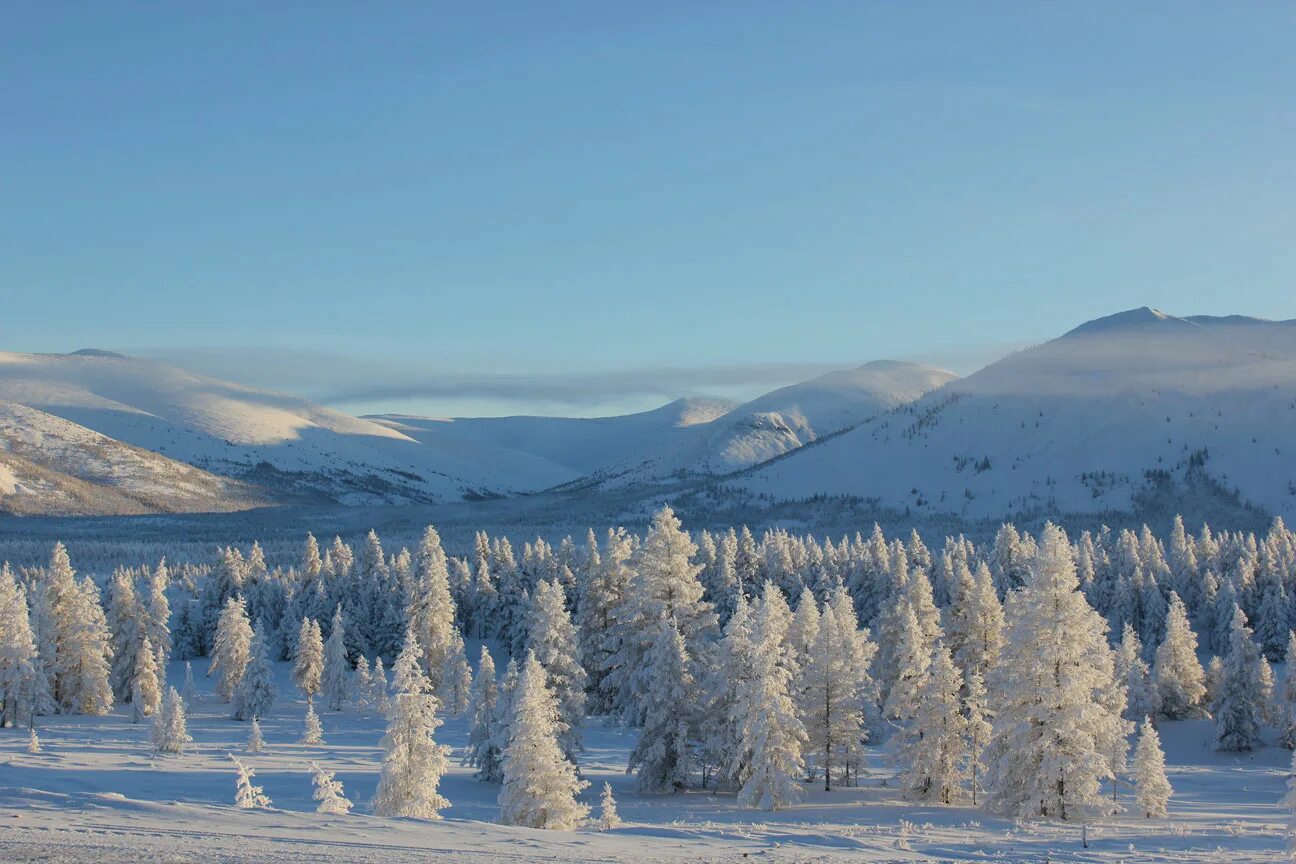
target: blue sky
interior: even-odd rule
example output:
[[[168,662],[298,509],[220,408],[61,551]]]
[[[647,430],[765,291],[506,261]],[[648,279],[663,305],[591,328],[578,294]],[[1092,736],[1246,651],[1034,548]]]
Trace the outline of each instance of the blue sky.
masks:
[[[162,358],[202,371],[312,395],[353,411],[598,413],[647,407],[684,392],[746,396],[819,370],[883,358],[930,359],[965,373],[1010,348],[1051,337],[1091,317],[1146,304],[1174,312],[1296,317],[1296,6],[1288,2],[1059,3],[717,2],[680,3],[6,3],[0,89],[0,348],[60,352],[90,345]]]

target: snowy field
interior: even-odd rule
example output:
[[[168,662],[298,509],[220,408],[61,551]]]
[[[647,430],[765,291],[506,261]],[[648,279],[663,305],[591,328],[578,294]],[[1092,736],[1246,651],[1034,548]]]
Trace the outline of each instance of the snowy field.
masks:
[[[810,783],[802,804],[772,814],[739,808],[733,795],[696,791],[674,796],[639,797],[624,770],[636,733],[587,723],[582,770],[592,784],[582,798],[595,807],[604,780],[612,784],[625,825],[614,830],[545,831],[498,825],[497,786],[479,783],[457,762],[467,740],[467,722],[449,718],[436,737],[454,749],[454,767],[440,787],[452,805],[441,822],[373,817],[368,806],[378,782],[382,717],[353,710],[323,713],[325,745],[298,745],[305,708],[284,662],[276,666],[280,696],[274,715],[261,721],[267,748],[262,754],[246,754],[249,724],[232,720],[195,660],[199,699],[189,725],[195,743],[183,756],[153,756],[148,745],[149,722],[132,723],[128,707],[103,717],[57,715],[40,719],[43,753],[28,754],[26,730],[0,731],[0,862],[22,862],[366,862],[715,861],[1078,861],[1281,861],[1284,857],[1282,799],[1290,752],[1273,746],[1246,755],[1210,751],[1211,721],[1162,722],[1161,730],[1174,791],[1168,820],[1146,820],[1132,814],[1091,824],[1086,850],[1077,824],[1018,823],[989,816],[971,805],[937,806],[908,803],[887,782],[890,773],[881,748],[869,753],[870,774],[859,788],[826,792]],[[316,815],[308,764],[313,761],[336,772],[357,809],[345,817]],[[235,776],[229,752],[253,768],[275,809],[264,811],[234,809]],[[171,664],[170,680],[183,680],[183,663]]]

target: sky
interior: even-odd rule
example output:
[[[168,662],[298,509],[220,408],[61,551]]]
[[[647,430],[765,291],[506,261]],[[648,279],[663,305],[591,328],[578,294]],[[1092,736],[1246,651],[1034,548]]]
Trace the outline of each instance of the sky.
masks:
[[[48,352],[102,347],[318,399],[345,410],[461,415],[523,413],[600,414],[647,408],[682,394],[744,397],[824,371],[883,358],[929,361],[961,373],[1098,316],[1147,304],[1174,313],[1296,318],[1296,5],[1289,2],[777,2],[319,3],[5,3],[0,50],[0,350]]]

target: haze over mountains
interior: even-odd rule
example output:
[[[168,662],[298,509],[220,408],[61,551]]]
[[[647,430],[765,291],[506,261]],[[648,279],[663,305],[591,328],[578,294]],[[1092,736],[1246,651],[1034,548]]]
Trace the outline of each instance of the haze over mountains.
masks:
[[[591,510],[603,506],[605,493],[659,495],[705,487],[763,503],[845,495],[880,508],[965,519],[1004,518],[1020,513],[1128,512],[1151,496],[1208,495],[1282,514],[1296,503],[1296,442],[1296,391],[1296,324],[1241,317],[1176,317],[1144,308],[1089,322],[1056,339],[1009,356],[965,378],[918,364],[882,360],[785,387],[740,405],[716,399],[682,399],[644,413],[606,418],[523,417],[438,419],[391,415],[356,418],[291,396],[250,388],[151,362],[93,350],[61,355],[0,354],[0,512],[62,514],[221,511],[268,505],[399,505],[542,493],[578,498]]]

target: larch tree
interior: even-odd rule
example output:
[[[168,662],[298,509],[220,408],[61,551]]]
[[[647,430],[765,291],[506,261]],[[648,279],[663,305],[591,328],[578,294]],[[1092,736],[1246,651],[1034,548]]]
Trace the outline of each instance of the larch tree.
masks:
[[[425,666],[434,692],[438,692],[447,657],[451,650],[455,631],[456,607],[450,589],[448,562],[437,530],[431,524],[424,529],[415,558],[417,578],[411,592],[407,612],[410,630],[414,633],[423,654]]]
[[[169,687],[160,709],[154,716],[150,739],[154,751],[160,754],[180,754],[192,740],[187,732],[186,709],[183,700],[174,687]]]
[[[1166,776],[1164,755],[1158,734],[1150,719],[1145,717],[1141,724],[1133,762],[1135,781],[1135,803],[1146,818],[1158,818],[1167,816],[1167,804],[1172,793],[1172,788]]]
[[[985,775],[985,753],[993,731],[990,714],[987,705],[987,691],[980,673],[974,669],[966,675],[964,691],[963,707],[966,726],[966,739],[967,743],[965,772],[968,779],[973,805],[977,805],[979,796],[984,790],[983,779]]]
[[[1217,723],[1213,748],[1218,751],[1243,752],[1252,750],[1261,744],[1260,732],[1266,707],[1264,672],[1266,665],[1241,609],[1235,607],[1228,651],[1224,661],[1219,695],[1211,709]]]
[[[704,760],[715,770],[718,784],[739,787],[745,779],[749,756],[743,745],[739,718],[733,713],[739,691],[751,677],[753,651],[750,607],[745,597],[740,594],[736,600],[717,647],[716,662],[709,671],[705,684],[707,704],[702,727]]]
[[[781,592],[773,582],[767,581],[760,606],[756,613],[753,628],[753,660],[750,678],[738,692],[734,712],[739,719],[744,750],[750,754],[747,776],[737,796],[741,805],[769,811],[784,808],[799,800],[801,793],[799,780],[804,770],[803,749],[806,743],[806,733],[791,692],[793,662],[784,647],[792,617]]]
[[[303,617],[299,628],[296,645],[293,655],[292,680],[309,703],[320,690],[324,663],[324,648],[321,630],[317,621]]]
[[[298,743],[309,745],[319,745],[324,743],[322,725],[317,713],[316,713],[312,702],[308,701],[303,726],[303,732]]]
[[[249,650],[249,658],[233,699],[233,718],[237,720],[252,720],[269,715],[277,696],[277,688],[273,679],[273,671],[269,660],[263,625],[255,630]]]
[[[117,567],[108,583],[105,614],[111,634],[112,659],[110,669],[110,683],[115,701],[122,703],[132,701],[132,685],[138,664],[137,659],[141,639],[144,633],[144,610],[137,596],[133,571],[125,567]]]
[[[1079,590],[1072,548],[1063,530],[1049,522],[1043,530],[1026,586],[1013,594],[1003,658],[994,671],[991,702],[997,709],[988,753],[987,804],[999,813],[1028,818],[1080,819],[1110,807],[1101,797],[1101,782],[1112,777],[1113,756],[1125,747],[1126,723],[1105,695],[1115,688],[1113,658],[1105,637],[1106,624]]]
[[[580,725],[584,715],[587,678],[578,658],[577,632],[565,607],[564,591],[558,583],[541,581],[536,586],[527,625],[529,648],[546,672],[545,680],[559,707],[559,740],[565,754],[572,762],[581,747]]]
[[[448,716],[460,717],[468,708],[473,682],[471,668],[466,659],[463,637],[456,625],[452,632],[451,641],[443,659],[439,685],[435,693]]]
[[[255,772],[231,754],[229,758],[234,762],[237,774],[236,783],[235,806],[241,809],[270,809],[272,805],[271,799],[264,794],[263,787],[252,784],[252,780],[255,776]]]
[[[884,708],[886,717],[902,728],[910,723],[917,710],[918,692],[927,676],[932,654],[932,650],[913,610],[907,599],[901,598],[892,612],[895,639],[891,653],[894,666],[894,679]]]
[[[336,609],[332,621],[332,627],[329,637],[324,646],[324,659],[320,685],[322,697],[329,710],[340,711],[347,700],[350,691],[351,669],[346,646],[346,629],[340,604]]]
[[[609,673],[605,663],[615,649],[614,630],[616,609],[624,602],[631,576],[628,563],[633,548],[630,538],[623,529],[609,530],[604,551],[600,553],[591,531],[587,565],[582,574],[576,609],[579,657],[588,679],[588,706],[591,713],[607,714],[615,708],[617,695],[615,689],[604,681]]]
[[[312,774],[313,790],[313,799],[318,802],[316,813],[331,815],[347,815],[354,805],[345,796],[342,782],[335,779],[335,772],[325,770],[312,761],[309,766]]]
[[[575,767],[565,756],[558,740],[559,710],[556,698],[546,685],[546,672],[533,653],[529,650],[512,698],[513,714],[509,742],[502,755],[502,786],[499,796],[502,821],[506,824],[545,829],[570,830],[578,826],[589,814],[589,808],[578,800],[577,795],[590,784],[579,779]]]
[[[1280,735],[1279,744],[1286,749],[1296,749],[1296,632],[1291,632],[1289,636],[1287,651],[1288,663],[1288,670],[1285,676],[1281,700]]]
[[[956,605],[952,608],[949,642],[955,661],[966,677],[974,670],[984,679],[989,677],[1003,649],[1005,623],[1003,609],[994,585],[994,579],[988,566],[983,561],[956,594]]]
[[[1143,656],[1143,646],[1132,626],[1126,622],[1123,630],[1122,639],[1116,650],[1115,659],[1115,679],[1125,685],[1127,696],[1127,703],[1124,715],[1128,720],[1135,721],[1145,716],[1155,716],[1159,713],[1160,703],[1159,691],[1152,680],[1151,672]]]
[[[621,826],[622,822],[617,811],[617,807],[610,782],[605,782],[601,793],[598,826],[600,831],[612,830]]]
[[[207,675],[217,674],[216,692],[222,700],[228,702],[232,700],[245,671],[250,655],[253,632],[247,614],[245,601],[240,597],[229,597],[218,618]]]
[[[69,618],[61,627],[56,663],[56,670],[61,708],[66,713],[101,715],[109,712],[114,704],[110,683],[111,635],[101,606],[99,591],[88,577],[72,585],[71,593],[65,600],[64,612]]]
[[[1165,637],[1156,650],[1152,673],[1161,715],[1171,719],[1186,719],[1204,716],[1202,704],[1206,694],[1203,671],[1197,657],[1197,638],[1188,621],[1185,606],[1177,594],[1172,593],[1166,623]]]
[[[246,747],[246,751],[250,754],[261,754],[264,750],[264,740],[258,719],[253,716],[249,730],[249,738]]]
[[[645,714],[638,741],[629,758],[628,770],[636,772],[639,792],[649,794],[669,794],[687,787],[690,777],[692,751],[689,732],[696,713],[694,702],[695,687],[686,645],[673,617],[666,615],[659,622],[657,635],[644,661],[648,668],[647,689],[643,699]]]
[[[0,566],[0,725],[11,728],[31,721],[36,709],[36,688],[49,686],[37,666],[38,657],[35,639],[31,628],[26,593],[16,582],[7,562]]]
[[[476,778],[484,782],[498,782],[502,778],[500,757],[501,753],[495,729],[499,698],[499,692],[494,661],[486,645],[481,645],[478,670],[473,682],[468,711],[470,727],[467,751],[462,764],[476,768]]]
[[[909,794],[921,800],[952,803],[958,795],[965,779],[968,758],[966,742],[967,723],[959,696],[964,682],[946,647],[939,643],[933,651],[927,675],[917,691],[914,712],[901,729],[896,755],[904,787]]]
[[[138,722],[145,717],[153,716],[159,710],[162,699],[162,682],[159,675],[155,651],[148,637],[144,636],[139,646],[136,656],[136,666],[131,683],[132,702],[132,720]]]
[[[434,820],[440,818],[440,811],[451,805],[437,790],[447,767],[447,748],[435,741],[434,734],[442,722],[437,715],[438,704],[422,665],[421,651],[416,635],[409,633],[395,664],[392,696],[387,716],[387,730],[382,740],[383,758],[380,778],[373,802],[373,813],[380,816],[400,816]]]
[[[169,623],[171,615],[170,604],[166,593],[170,583],[170,574],[164,556],[153,570],[149,578],[147,598],[144,602],[144,632],[157,654],[157,663],[159,668],[165,670],[173,649]]]
[[[815,641],[810,649],[808,661],[803,669],[802,714],[808,739],[806,752],[813,757],[817,767],[823,774],[825,792],[831,790],[834,774],[840,774],[859,757],[860,744],[868,737],[864,707],[869,695],[870,683],[868,669],[874,648],[857,629],[852,605],[848,601],[844,606],[827,604],[819,618]],[[843,613],[849,620],[839,621],[838,613]]]

